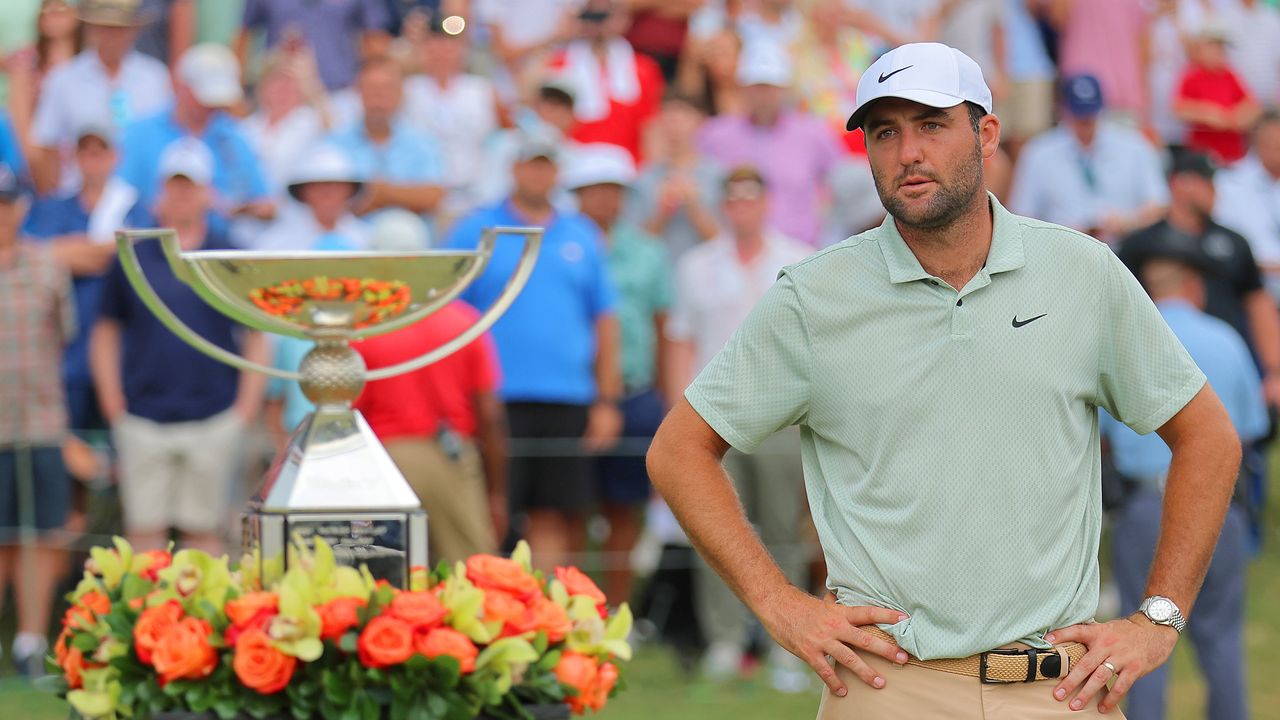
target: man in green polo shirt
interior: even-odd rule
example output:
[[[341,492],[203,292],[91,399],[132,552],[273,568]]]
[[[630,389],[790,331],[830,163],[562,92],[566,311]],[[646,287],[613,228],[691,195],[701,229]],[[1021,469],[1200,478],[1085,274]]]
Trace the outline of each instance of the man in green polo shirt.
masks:
[[[780,644],[808,663],[827,685],[819,718],[1021,718],[1111,711],[1136,679],[1167,660],[1188,615],[1215,544],[1239,465],[1239,445],[1222,405],[1133,277],[1103,244],[1078,232],[1009,213],[984,188],[981,162],[998,148],[1000,125],[977,63],[946,45],[920,42],[891,50],[862,75],[850,128],[863,128],[878,193],[889,215],[884,224],[790,266],[665,420],[649,452],[650,475],[692,540]],[[1142,614],[1093,625],[1099,585],[1097,554],[1101,522],[1098,408],[1143,434],[1157,430],[1173,451],[1161,537]],[[830,597],[820,601],[788,583],[746,522],[719,461],[730,446],[748,452],[789,424],[800,426],[808,497],[828,564]]]

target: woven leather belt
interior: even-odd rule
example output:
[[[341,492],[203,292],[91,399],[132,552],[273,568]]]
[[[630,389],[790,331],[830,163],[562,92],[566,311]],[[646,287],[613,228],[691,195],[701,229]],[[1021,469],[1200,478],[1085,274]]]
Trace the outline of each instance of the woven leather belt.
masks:
[[[1069,671],[1087,652],[1087,647],[1079,643],[1066,643],[1055,646],[1052,650],[1022,649],[1003,649],[993,650],[962,658],[951,658],[922,660],[910,656],[907,664],[977,678],[983,683],[996,684],[1027,682],[1064,677]],[[875,626],[862,626],[863,630],[896,646],[895,637]]]

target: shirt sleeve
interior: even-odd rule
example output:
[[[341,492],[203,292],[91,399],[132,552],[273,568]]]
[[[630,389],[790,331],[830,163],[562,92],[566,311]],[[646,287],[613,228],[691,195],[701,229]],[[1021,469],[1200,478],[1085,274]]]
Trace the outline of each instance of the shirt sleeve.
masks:
[[[76,337],[79,323],[76,313],[76,304],[70,274],[57,262],[53,260],[54,276],[54,286],[58,304],[60,328],[64,347],[69,344]]]
[[[604,315],[615,312],[617,304],[617,291],[608,268],[606,257],[599,249],[602,244],[598,237],[589,237],[584,240],[591,244],[588,255],[592,264],[592,276],[588,294],[588,308],[593,319],[597,319]],[[597,233],[593,227],[592,232]]]
[[[665,333],[668,339],[675,342],[688,342],[692,340],[692,308],[690,304],[691,288],[696,280],[691,271],[691,267],[688,261],[682,261],[676,265],[675,280],[673,290],[673,300],[665,329]]]
[[[1237,291],[1241,296],[1264,289],[1264,282],[1261,270],[1253,254],[1248,241],[1244,237],[1232,232],[1232,238],[1235,242],[1237,251],[1239,253],[1237,261],[1239,269],[1235,274],[1234,283]]]
[[[1141,204],[1167,206],[1170,200],[1167,180],[1162,165],[1161,157],[1155,148],[1143,138],[1136,139],[1139,157],[1139,166],[1137,170],[1140,184],[1139,195]]]
[[[474,391],[478,393],[495,393],[501,385],[501,373],[496,344],[490,332],[485,332],[470,345],[473,357],[475,370],[475,384]]]
[[[98,302],[98,316],[119,321],[124,321],[127,315],[128,299],[127,295],[131,290],[123,271],[121,262],[117,259],[112,262],[111,266],[105,275]]]
[[[1163,425],[1189,402],[1204,386],[1206,379],[1162,317],[1137,280],[1110,251],[1105,251],[1100,270],[1103,276],[1099,313],[1099,368],[1095,404],[1140,434],[1150,433]]]
[[[65,65],[50,74],[45,81],[33,116],[31,132],[35,145],[45,148],[55,148],[70,142],[67,136],[71,133],[67,128],[67,113],[62,112],[59,103],[67,76],[67,68]]]
[[[1230,346],[1238,370],[1233,375],[1236,381],[1230,391],[1237,396],[1229,400],[1227,408],[1239,437],[1244,442],[1248,443],[1264,437],[1269,430],[1270,422],[1260,378],[1252,357],[1243,339],[1233,333]]]
[[[27,164],[20,144],[11,122],[6,114],[0,114],[0,160],[7,164],[16,175],[25,179],[28,174]]]
[[[665,247],[658,245],[655,249],[655,264],[656,270],[653,291],[653,307],[656,312],[669,312],[674,302],[674,286],[669,255]]]
[[[727,442],[740,451],[751,452],[769,436],[787,426],[804,423],[809,412],[811,383],[811,341],[795,285],[790,275],[785,270],[719,353],[708,364],[685,392],[685,397],[704,420]]]

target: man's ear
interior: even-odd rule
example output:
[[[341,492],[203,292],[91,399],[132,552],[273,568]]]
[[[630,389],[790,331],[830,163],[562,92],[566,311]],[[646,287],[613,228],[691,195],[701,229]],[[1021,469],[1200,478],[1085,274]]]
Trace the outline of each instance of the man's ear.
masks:
[[[996,115],[988,113],[981,119],[978,132],[983,158],[988,159],[994,156],[999,148],[1001,124],[999,119]]]

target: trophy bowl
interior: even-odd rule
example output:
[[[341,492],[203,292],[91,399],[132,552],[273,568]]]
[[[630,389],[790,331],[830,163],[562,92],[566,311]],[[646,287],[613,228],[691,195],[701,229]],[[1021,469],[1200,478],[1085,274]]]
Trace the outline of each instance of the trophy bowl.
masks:
[[[540,247],[541,228],[491,228],[484,233],[475,251],[429,250],[410,252],[263,252],[230,250],[184,251],[172,230],[122,231],[116,235],[122,267],[140,298],[165,326],[199,351],[235,367],[297,382],[315,407],[294,432],[286,448],[276,457],[245,514],[241,544],[266,583],[287,567],[289,543],[321,536],[334,548],[336,558],[349,565],[367,564],[374,576],[406,588],[411,568],[427,566],[427,517],[417,497],[353,404],[366,382],[416,370],[449,355],[479,337],[508,308],[529,278]],[[349,342],[398,329],[422,320],[454,299],[486,268],[498,236],[523,236],[524,250],[501,295],[470,328],[418,358],[370,372]],[[156,237],[173,273],[212,307],[249,328],[315,342],[297,370],[282,370],[250,361],[209,342],[186,326],[163,302],[144,275],[134,243]]]

